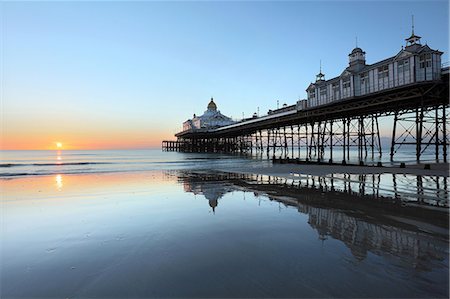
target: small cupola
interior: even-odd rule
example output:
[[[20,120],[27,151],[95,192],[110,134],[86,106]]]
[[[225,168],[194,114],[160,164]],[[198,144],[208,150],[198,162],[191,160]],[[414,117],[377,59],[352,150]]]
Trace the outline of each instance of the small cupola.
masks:
[[[420,45],[420,36],[415,35],[414,30],[414,16],[412,16],[412,31],[411,36],[405,39],[406,43],[406,47],[409,47],[417,44]]]
[[[325,81],[325,76],[322,72],[321,65],[321,60],[320,62],[320,68],[319,72],[316,76],[316,84],[317,82],[321,82]]]

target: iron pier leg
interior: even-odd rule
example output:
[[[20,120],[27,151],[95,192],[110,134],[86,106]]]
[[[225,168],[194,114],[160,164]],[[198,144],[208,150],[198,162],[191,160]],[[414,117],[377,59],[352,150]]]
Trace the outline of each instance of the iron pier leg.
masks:
[[[292,124],[290,127],[291,144],[291,156],[293,160],[294,158],[294,132]]]
[[[324,157],[325,147],[325,139],[327,123],[325,120],[322,133],[321,137],[320,154],[320,158],[322,161]]]
[[[416,109],[416,160],[419,161],[420,161],[421,151],[422,139],[423,119],[423,105],[420,109],[420,113],[419,114],[419,109],[420,108]]]
[[[309,157],[308,153],[309,149],[309,145],[308,132],[308,124],[305,125],[306,139],[306,148],[305,159],[308,159]]]
[[[439,107],[438,104],[435,108],[435,157],[436,163],[439,159],[439,118],[438,114],[439,110]]]
[[[350,127],[351,119],[347,119],[347,160],[350,160]]]
[[[346,120],[344,117],[343,122],[343,161],[341,162],[345,162],[346,158],[346,141],[345,143],[346,139]]]
[[[311,155],[312,147],[314,132],[314,123],[311,123],[311,135],[309,141],[310,139],[309,145],[309,149],[308,158],[311,159]]]
[[[395,111],[394,115],[394,119],[393,130],[391,144],[390,157],[390,161],[394,161],[393,160],[395,145],[396,131],[396,127],[398,119],[398,111]]]
[[[374,157],[374,118],[372,114],[371,121],[371,158],[373,161]]]
[[[316,148],[315,146],[316,151],[315,154],[316,152],[316,156],[319,160],[321,158],[320,137],[320,130],[321,122],[319,122],[317,126],[317,133]]]
[[[285,158],[287,158],[288,152],[287,136],[286,133],[286,126],[283,127],[284,143],[284,154]]]
[[[380,137],[379,128],[378,120],[378,116],[376,116],[375,119],[376,123],[377,137],[378,142],[379,158],[383,157],[382,156],[382,150]]]
[[[333,120],[331,120],[330,123],[330,164],[333,160]]]
[[[298,159],[302,158],[301,157],[301,150],[300,145],[301,139],[300,135],[301,125],[298,125],[298,132],[297,136],[298,148]]]
[[[443,136],[442,140],[443,148],[443,160],[446,164],[447,160],[447,145],[446,120],[446,108],[444,104],[442,107],[442,113],[443,131]]]
[[[362,126],[361,122],[362,120],[361,116],[358,120],[358,161],[361,161],[362,157]]]

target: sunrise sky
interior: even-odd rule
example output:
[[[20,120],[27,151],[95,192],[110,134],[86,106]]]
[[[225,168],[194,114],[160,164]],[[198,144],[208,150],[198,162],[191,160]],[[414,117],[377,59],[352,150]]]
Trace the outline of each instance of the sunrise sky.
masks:
[[[326,78],[338,76],[348,64],[348,54],[355,46],[355,36],[358,36],[358,46],[365,50],[368,64],[396,55],[411,32],[411,14],[415,16],[415,32],[433,48],[443,51],[442,62],[448,61],[449,12],[448,1],[391,1],[237,2],[101,2],[1,2],[1,77],[2,149],[54,149],[59,141],[64,149],[94,149],[159,147],[162,139],[173,139],[173,134],[181,129],[181,124],[194,113],[201,114],[206,108],[209,98],[213,96],[221,112],[234,118],[249,116],[259,108],[262,114],[276,107],[276,102],[292,104],[299,98],[304,98],[306,88],[318,72],[320,59]]]

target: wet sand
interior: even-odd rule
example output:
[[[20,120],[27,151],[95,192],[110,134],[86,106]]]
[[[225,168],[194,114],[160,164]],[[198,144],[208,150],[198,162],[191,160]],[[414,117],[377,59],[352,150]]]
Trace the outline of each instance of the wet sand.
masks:
[[[305,164],[274,164],[267,166],[247,168],[233,169],[233,172],[239,173],[254,174],[277,176],[287,178],[295,178],[295,174],[299,174],[323,176],[334,174],[340,174],[344,173],[349,174],[383,174],[387,173],[396,174],[408,174],[422,176],[440,176],[449,177],[449,163],[435,163],[430,165],[430,169],[424,169],[425,164],[418,164],[408,165],[404,168],[396,167],[355,166],[329,165]]]
[[[218,173],[211,170],[200,170],[196,173],[176,171],[44,176],[1,180],[6,197],[1,201],[5,212],[0,222],[5,229],[1,232],[3,256],[2,298],[53,298],[130,297],[139,298],[162,297],[292,298],[369,297],[395,297],[448,298],[448,213],[444,210],[427,210],[402,205],[397,202],[367,197],[361,198],[351,193],[340,192],[337,180],[334,191],[326,188],[326,181],[315,179],[322,189],[297,181],[259,176],[259,181],[251,174]],[[280,172],[290,165],[274,165]]]

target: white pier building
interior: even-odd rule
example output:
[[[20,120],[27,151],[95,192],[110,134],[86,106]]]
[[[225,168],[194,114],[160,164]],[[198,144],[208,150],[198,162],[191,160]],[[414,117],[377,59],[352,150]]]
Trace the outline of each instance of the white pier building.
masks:
[[[214,101],[212,97],[208,105],[206,110],[203,115],[199,116],[194,115],[192,119],[189,119],[183,123],[183,131],[199,129],[208,129],[220,127],[229,125],[235,123],[231,118],[221,114],[219,110],[217,110],[217,106]]]
[[[421,45],[419,36],[415,35],[413,29],[410,37],[406,39],[406,46],[396,55],[373,64],[366,64],[365,52],[359,47],[354,48],[349,55],[349,65],[339,76],[325,81],[325,75],[320,71],[316,78],[315,83],[311,83],[306,90],[307,94],[307,101],[303,100],[297,104],[297,109],[302,110],[308,107],[314,107],[357,96],[361,96],[393,88],[424,81],[439,80],[441,75],[441,56],[443,52],[431,49],[428,45]]]

